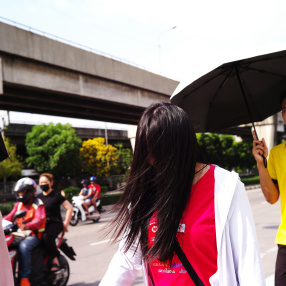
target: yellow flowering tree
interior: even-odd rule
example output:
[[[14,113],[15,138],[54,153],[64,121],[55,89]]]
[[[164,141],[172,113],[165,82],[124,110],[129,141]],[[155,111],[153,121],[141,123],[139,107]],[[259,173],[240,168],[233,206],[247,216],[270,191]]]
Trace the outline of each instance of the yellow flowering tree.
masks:
[[[5,137],[4,139],[5,145],[9,154],[9,158],[6,159],[0,163],[0,176],[1,180],[3,177],[4,187],[4,191],[6,191],[7,178],[12,177],[17,177],[21,176],[21,169],[22,171],[24,165],[23,164],[20,159],[20,158],[16,153],[16,145],[10,143],[10,139]]]
[[[98,137],[100,138],[96,138],[87,140],[82,142],[82,148],[80,149],[83,169],[91,174],[93,174],[97,177],[102,178],[110,175],[111,170],[113,171],[118,168],[118,163],[119,155],[117,155],[117,148],[111,145],[106,145],[104,138]]]

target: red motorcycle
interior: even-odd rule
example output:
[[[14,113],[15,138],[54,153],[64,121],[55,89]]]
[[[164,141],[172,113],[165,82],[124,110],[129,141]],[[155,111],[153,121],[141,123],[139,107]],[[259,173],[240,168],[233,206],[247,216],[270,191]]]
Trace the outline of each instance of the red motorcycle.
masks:
[[[51,271],[51,260],[44,249],[43,245],[40,245],[32,251],[31,262],[31,269],[30,282],[32,286],[49,286],[54,285],[59,286],[63,286],[67,285],[70,273],[69,265],[66,257],[61,254],[59,257],[59,262],[62,270],[55,272],[57,273]],[[26,212],[24,211],[17,211],[14,216],[13,220],[14,224],[6,220],[3,220],[3,227],[6,241],[12,266],[13,270],[14,281],[15,285],[19,285],[18,263],[18,247],[20,242],[28,235],[30,231],[18,231],[18,227],[15,222],[17,218],[21,218],[25,216]],[[57,247],[68,257],[72,260],[75,260],[75,253],[72,247],[68,246],[64,237],[64,231],[57,240]]]

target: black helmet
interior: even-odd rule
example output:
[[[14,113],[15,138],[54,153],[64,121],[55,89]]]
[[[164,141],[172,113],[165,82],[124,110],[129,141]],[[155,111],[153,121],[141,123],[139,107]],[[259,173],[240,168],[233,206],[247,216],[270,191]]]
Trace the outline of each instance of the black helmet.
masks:
[[[15,195],[18,201],[22,202],[25,204],[29,202],[31,198],[33,198],[36,192],[36,185],[35,181],[30,178],[26,177],[17,181],[14,190]],[[19,194],[17,194],[21,191],[25,193],[19,197]]]
[[[81,181],[82,186],[83,184],[88,185],[89,181],[88,183],[88,180],[84,179]]]

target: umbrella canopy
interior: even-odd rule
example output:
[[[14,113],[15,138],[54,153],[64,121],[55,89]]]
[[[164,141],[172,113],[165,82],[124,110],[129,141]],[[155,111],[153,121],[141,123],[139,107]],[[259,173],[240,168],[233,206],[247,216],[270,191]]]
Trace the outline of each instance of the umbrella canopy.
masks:
[[[1,135],[0,136],[0,162],[1,162],[9,157],[9,155],[6,148],[4,141]]]
[[[282,51],[273,53],[223,64],[217,68],[201,77],[186,87],[170,99],[172,103],[181,107],[187,112],[191,119],[193,125],[196,132],[218,132],[223,129],[248,123],[253,122],[261,121],[281,110],[280,99],[281,94],[286,92],[286,51]]]

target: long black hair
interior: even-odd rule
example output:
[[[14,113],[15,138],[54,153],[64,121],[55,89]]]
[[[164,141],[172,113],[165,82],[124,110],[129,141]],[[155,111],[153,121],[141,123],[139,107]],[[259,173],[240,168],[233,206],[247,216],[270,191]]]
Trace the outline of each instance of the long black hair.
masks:
[[[174,244],[180,219],[188,201],[194,175],[196,162],[205,161],[199,150],[194,130],[188,116],[180,107],[167,103],[157,103],[151,105],[144,111],[137,128],[135,147],[133,161],[125,189],[121,199],[115,207],[118,213],[112,223],[115,240],[125,231],[125,251],[127,251],[138,237],[142,250],[143,259],[148,261],[157,258],[163,261],[172,260],[174,251]],[[155,210],[157,215],[157,224],[158,228],[153,246],[148,250],[147,242],[149,221]]]

